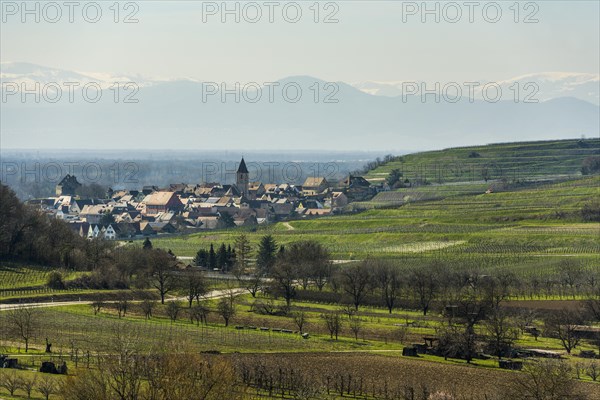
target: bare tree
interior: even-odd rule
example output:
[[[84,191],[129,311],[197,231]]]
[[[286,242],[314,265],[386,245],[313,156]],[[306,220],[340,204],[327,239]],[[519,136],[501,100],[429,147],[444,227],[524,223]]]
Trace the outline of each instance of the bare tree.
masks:
[[[512,378],[508,384],[508,398],[531,400],[558,400],[582,398],[576,396],[578,395],[572,375],[571,367],[565,361],[551,360],[548,359],[525,363],[522,373],[517,374]]]
[[[550,316],[546,321],[546,327],[549,334],[558,338],[568,354],[579,345],[580,337],[577,333],[577,329],[582,322],[581,316],[579,312],[563,309]]]
[[[336,311],[321,314],[321,318],[324,320],[326,327],[330,334],[330,338],[333,339],[335,335],[335,340],[338,340],[338,336],[341,330],[342,324],[342,320],[340,312]]]
[[[109,389],[116,394],[118,399],[125,400],[138,400],[143,378],[141,365],[142,359],[140,352],[141,344],[139,332],[126,325],[115,324],[112,328],[112,333],[108,344],[107,355],[102,358],[103,371],[106,375]]]
[[[30,339],[34,336],[35,332],[38,327],[38,310],[30,307],[18,307],[8,312],[8,320],[12,327],[16,335],[23,339],[25,346],[25,352],[28,352]]]
[[[173,257],[163,250],[158,249],[156,250],[151,250],[153,254],[149,257],[150,267],[150,275],[152,284],[159,292],[162,305],[165,301],[165,297],[175,286],[174,261]]]
[[[588,315],[588,319],[594,322],[600,322],[600,294],[595,296],[589,296],[584,302],[584,306],[586,311]]]
[[[355,315],[349,319],[349,325],[350,329],[353,333],[356,341],[357,339],[358,341],[358,335],[360,332],[362,328],[363,322],[361,318]]]
[[[189,311],[190,317],[191,322],[196,321],[196,324],[199,326],[200,323],[207,324],[207,316],[209,311],[207,308],[200,304],[198,304],[190,309]]]
[[[400,273],[398,268],[385,260],[378,260],[374,266],[374,280],[377,287],[381,292],[382,298],[390,314],[392,313],[394,306],[399,295],[401,286]]]
[[[39,393],[43,396],[45,400],[49,400],[50,396],[58,393],[59,387],[56,381],[56,379],[45,374],[38,382],[36,388]]]
[[[226,326],[228,326],[230,319],[234,316],[236,311],[234,302],[232,301],[233,299],[222,298],[218,303],[217,307],[217,311],[219,315],[223,318]]]
[[[594,361],[591,361],[586,368],[586,375],[590,377],[594,382],[597,380],[600,375],[600,366],[598,362]]]
[[[280,294],[284,297],[288,309],[291,305],[291,301],[296,295],[296,289],[298,273],[298,267],[294,260],[288,256],[286,251],[283,256],[279,257],[271,272],[272,280],[272,289],[275,293]]]
[[[141,302],[140,306],[142,310],[144,313],[146,319],[150,319],[152,316],[152,312],[156,304],[153,300],[146,299]]]
[[[170,301],[172,302],[169,302],[166,308],[166,312],[170,319],[172,323],[176,321],[178,316],[181,309],[179,305],[174,301]]]
[[[373,261],[371,260],[365,260],[364,262],[340,269],[340,274],[341,286],[344,291],[351,296],[356,311],[359,307],[371,286],[373,281],[372,269]]]
[[[17,390],[21,388],[22,383],[22,379],[17,374],[15,369],[10,372],[0,369],[0,387],[6,389],[12,397]]]
[[[116,306],[119,318],[122,318],[126,313],[129,306],[129,302],[125,294],[121,294],[118,299],[116,303]]]
[[[581,265],[575,261],[568,259],[566,259],[560,262],[559,269],[559,273],[561,278],[561,282],[565,285],[569,287],[571,292],[572,297],[575,298],[575,288],[580,285],[582,280],[583,272]]]
[[[301,334],[303,333],[303,329],[307,322],[307,316],[305,312],[303,311],[298,311],[291,314],[294,322],[298,328]]]
[[[37,385],[37,376],[30,376],[32,377],[27,377],[22,379],[20,385],[20,389],[24,391],[26,394],[28,399],[31,399],[31,396],[34,390]]]
[[[101,300],[100,299],[93,301],[91,304],[92,310],[93,308],[94,315],[97,315],[105,305],[105,303]]]
[[[186,297],[188,301],[188,308],[191,308],[194,300],[199,304],[201,297],[205,295],[208,291],[208,286],[204,277],[201,270],[196,268],[192,267],[183,272],[180,277],[180,285],[182,289],[186,291]]]
[[[246,289],[250,293],[253,298],[255,298],[258,292],[263,288],[265,280],[262,270],[256,268],[243,280],[240,279],[240,283],[243,284]]]
[[[515,280],[514,274],[510,272],[501,272],[494,276],[486,276],[479,280],[478,284],[479,288],[478,289],[482,292],[482,296],[488,303],[491,309],[495,310],[499,309],[501,302],[507,299],[510,294],[510,289]]]
[[[437,265],[432,265],[413,269],[411,273],[411,281],[418,301],[424,315],[426,316],[432,302],[438,294],[440,288],[439,273]]]
[[[489,343],[495,354],[499,359],[511,348],[514,342],[518,337],[518,330],[510,318],[500,309],[493,311],[484,323],[484,326],[489,336]]]

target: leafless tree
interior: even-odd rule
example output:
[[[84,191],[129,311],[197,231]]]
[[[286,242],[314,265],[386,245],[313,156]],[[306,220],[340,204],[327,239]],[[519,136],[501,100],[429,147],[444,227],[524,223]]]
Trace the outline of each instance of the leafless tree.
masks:
[[[600,375],[600,366],[598,362],[594,361],[591,361],[586,368],[586,374],[595,382],[598,378]]]
[[[103,301],[99,299],[92,302],[91,304],[92,310],[93,308],[94,315],[97,315],[105,305],[104,301]]]
[[[227,298],[223,298],[218,301],[217,310],[218,314],[223,318],[226,326],[228,326],[231,318],[234,316],[236,311],[234,302]]]
[[[119,318],[122,318],[126,313],[129,306],[129,302],[125,294],[121,294],[118,299],[116,303],[116,306]]]
[[[550,316],[546,321],[546,327],[549,334],[558,338],[568,354],[579,345],[580,337],[577,333],[577,330],[582,321],[580,312],[563,309]]]
[[[307,322],[307,316],[305,312],[303,311],[297,311],[291,314],[294,322],[298,328],[301,334],[302,332],[303,334],[303,329],[305,326]]]
[[[10,372],[6,371],[7,370],[0,369],[0,387],[5,389],[12,397],[18,389],[20,389],[22,384],[22,380],[19,375],[18,376],[15,369]]]
[[[140,306],[142,310],[144,313],[146,319],[150,319],[152,316],[152,312],[156,304],[153,300],[146,299],[141,302]]]
[[[24,341],[25,347],[25,352],[28,352],[30,339],[34,336],[35,332],[38,327],[38,310],[30,307],[19,307],[8,311],[8,320],[12,327],[16,335],[20,337]]]
[[[170,319],[172,323],[176,321],[178,316],[181,309],[179,305],[174,301],[170,301],[172,302],[169,302],[166,308],[166,312]]]
[[[330,334],[330,338],[333,339],[335,335],[335,340],[338,340],[338,336],[341,330],[342,326],[342,320],[340,312],[336,311],[321,314],[321,318],[324,320],[326,327]]]
[[[437,296],[440,289],[439,273],[439,269],[437,265],[431,265],[426,267],[414,268],[411,273],[411,282],[415,292],[416,297],[422,310],[424,315],[426,316],[432,302]]]
[[[288,309],[291,305],[291,301],[296,297],[296,291],[298,272],[298,267],[294,260],[289,257],[287,250],[283,256],[279,257],[272,269],[271,275],[272,279],[272,291],[281,294],[285,299]]]
[[[548,360],[538,360],[534,362],[525,363],[522,373],[517,374],[512,378],[508,384],[507,392],[508,398],[528,400],[549,400],[580,399],[585,397],[576,390],[570,365],[563,361],[546,359]]]
[[[373,277],[372,273],[374,260],[366,260],[363,262],[340,269],[339,273],[340,275],[341,286],[344,291],[351,296],[355,310],[357,310],[371,287],[373,282]]]
[[[389,262],[384,260],[378,260],[374,266],[374,278],[376,286],[381,292],[382,298],[390,314],[391,314],[396,303],[396,301],[400,293],[401,285],[400,272],[397,266],[393,265]]]
[[[50,396],[54,395],[54,394],[58,393],[59,387],[56,379],[45,374],[38,382],[36,388],[39,393],[43,396],[45,400],[49,400]]]
[[[20,385],[20,389],[26,393],[28,399],[31,399],[31,395],[37,385],[37,376],[31,376],[22,379]]]
[[[195,321],[198,326],[200,323],[207,324],[207,316],[209,312],[209,310],[201,304],[198,304],[189,310],[191,322]]]
[[[152,284],[159,292],[161,300],[161,304],[164,304],[166,295],[175,287],[175,283],[174,265],[175,261],[171,255],[164,251],[159,249],[153,249],[149,258],[150,266],[150,275]]]
[[[353,333],[356,341],[357,339],[358,341],[358,335],[360,332],[362,328],[363,324],[363,322],[361,318],[355,315],[355,316],[351,317],[349,321],[349,325],[350,329]]]
[[[181,273],[180,278],[180,285],[183,290],[185,290],[187,301],[188,299],[188,308],[192,308],[193,301],[195,300],[199,304],[201,297],[205,295],[208,291],[208,286],[204,277],[202,271],[194,267],[192,267]]]
[[[500,359],[513,344],[518,337],[518,330],[513,322],[502,309],[497,309],[491,313],[483,324],[489,337],[489,343],[495,354]]]

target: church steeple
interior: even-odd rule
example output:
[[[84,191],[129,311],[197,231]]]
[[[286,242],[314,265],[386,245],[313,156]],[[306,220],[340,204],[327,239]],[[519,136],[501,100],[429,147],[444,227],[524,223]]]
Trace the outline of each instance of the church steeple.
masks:
[[[236,186],[243,196],[247,198],[249,193],[249,173],[245,162],[242,156],[236,175]]]
[[[249,173],[247,168],[243,156],[242,158],[237,171],[238,175],[240,173],[244,173],[248,174]]]

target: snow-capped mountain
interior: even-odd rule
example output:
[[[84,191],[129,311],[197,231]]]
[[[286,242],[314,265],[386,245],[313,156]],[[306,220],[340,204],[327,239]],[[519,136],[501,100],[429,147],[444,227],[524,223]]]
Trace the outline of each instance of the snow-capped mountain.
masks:
[[[482,85],[489,83],[495,83],[499,85],[504,93],[513,93],[516,89],[515,84],[518,84],[522,95],[532,94],[539,102],[562,97],[572,97],[598,105],[600,104],[600,75],[596,74],[564,72],[545,72],[519,76],[508,79],[494,81],[489,79],[474,80]],[[402,95],[412,83],[416,83],[419,87],[423,84],[429,89],[434,88],[435,82],[412,81],[411,80],[390,82],[378,81],[368,81],[353,83],[354,87],[366,93],[379,96],[394,97]],[[474,98],[481,99],[481,91],[474,91]],[[442,86],[450,82],[438,82]],[[464,82],[458,82],[460,86]]]

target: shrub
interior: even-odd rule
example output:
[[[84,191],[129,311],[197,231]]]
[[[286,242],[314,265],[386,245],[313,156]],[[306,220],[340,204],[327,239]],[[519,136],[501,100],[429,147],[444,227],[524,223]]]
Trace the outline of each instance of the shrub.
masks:
[[[47,280],[47,286],[52,289],[59,290],[65,289],[65,285],[62,274],[58,271],[53,271],[49,273]]]
[[[581,211],[582,219],[587,222],[600,222],[600,202],[596,200],[591,202],[584,205]]]
[[[600,156],[588,156],[583,160],[582,164],[581,171],[583,175],[589,175],[593,174],[600,173]]]

